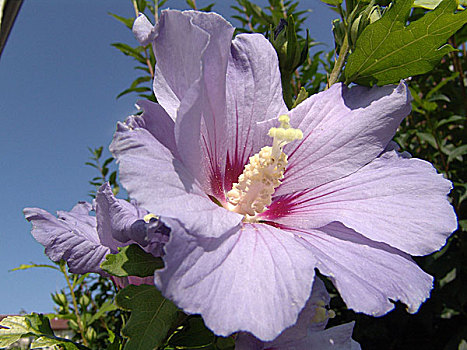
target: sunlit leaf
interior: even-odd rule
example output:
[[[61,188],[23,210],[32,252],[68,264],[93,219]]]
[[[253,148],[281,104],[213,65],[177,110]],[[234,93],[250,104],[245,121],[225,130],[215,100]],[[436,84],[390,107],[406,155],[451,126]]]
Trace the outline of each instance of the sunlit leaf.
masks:
[[[147,253],[136,244],[134,244],[119,248],[119,253],[115,254],[107,254],[105,261],[101,264],[101,268],[105,271],[115,276],[119,277],[134,276],[143,277],[152,276],[155,270],[164,267],[163,262],[161,258],[155,257],[151,254]]]
[[[139,350],[154,349],[161,345],[167,336],[167,332],[171,329],[177,319],[178,309],[172,302],[164,298],[155,286],[143,285],[137,286],[133,285],[129,285],[118,293],[116,300],[118,306],[124,309],[131,311],[130,319],[122,331],[123,335],[130,338],[123,349],[128,350]]]
[[[431,71],[444,55],[454,50],[450,45],[445,45],[447,39],[467,22],[467,11],[454,14],[457,4],[455,0],[445,0],[433,11],[428,12],[420,19],[406,26],[406,22],[409,15],[413,0],[397,0],[381,19],[367,26],[358,39],[356,45],[355,51],[349,55],[348,61],[344,72],[347,83],[353,82],[364,85],[381,85],[396,83],[402,79]]]

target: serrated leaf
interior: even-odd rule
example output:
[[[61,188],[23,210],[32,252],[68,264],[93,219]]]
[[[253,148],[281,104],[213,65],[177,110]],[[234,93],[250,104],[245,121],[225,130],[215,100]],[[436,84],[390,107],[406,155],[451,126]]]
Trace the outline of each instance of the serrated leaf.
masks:
[[[30,326],[34,333],[38,334],[49,335],[53,336],[54,334],[52,328],[51,328],[49,320],[45,315],[41,314],[37,314],[33,313],[33,314],[25,316],[26,321]]]
[[[105,259],[105,261],[101,264],[101,268],[105,271],[115,276],[119,277],[134,276],[143,277],[152,276],[155,270],[164,267],[162,259],[145,252],[142,248],[135,244],[119,248],[119,253],[115,254],[108,254]]]
[[[3,319],[0,323],[0,348],[8,347],[23,337],[33,336],[37,338],[31,345],[31,348],[39,348],[48,346],[59,345],[68,350],[75,350],[84,349],[84,348],[66,339],[57,337],[54,335],[50,325],[49,319],[45,316],[41,314],[33,314],[24,316],[9,316]]]
[[[431,10],[435,9],[439,4],[442,0],[415,0],[413,6],[414,7],[418,7]],[[467,1],[465,0],[458,0],[459,6],[458,4],[458,9],[462,9],[462,6],[466,6],[467,5]]]
[[[397,0],[381,19],[367,26],[357,40],[355,51],[349,55],[344,74],[347,83],[353,82],[363,85],[384,85],[398,82],[402,79],[431,71],[444,55],[454,50],[450,45],[444,45],[449,37],[464,25],[467,21],[467,12],[454,14],[457,6],[456,0],[445,0],[433,11],[429,12],[419,19],[406,26],[406,22],[409,15],[413,0]]]
[[[20,339],[28,334],[32,331],[30,324],[26,320],[24,316],[9,316],[0,321],[0,348],[8,347]]]
[[[122,308],[131,311],[131,315],[127,323],[121,332],[130,339],[125,345],[124,350],[140,350],[153,349],[161,345],[167,336],[168,331],[172,328],[177,319],[178,308],[172,302],[164,298],[155,286],[143,285],[137,286],[133,285],[129,285],[118,293],[116,299],[117,305]]]

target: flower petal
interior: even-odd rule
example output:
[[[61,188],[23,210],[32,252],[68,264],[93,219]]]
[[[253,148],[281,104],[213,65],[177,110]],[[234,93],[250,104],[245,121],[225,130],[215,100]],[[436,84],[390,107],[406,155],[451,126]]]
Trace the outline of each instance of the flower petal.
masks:
[[[227,191],[231,189],[231,185],[236,182],[250,156],[257,152],[263,147],[271,144],[271,138],[267,136],[269,128],[277,125],[277,119],[268,124],[264,122],[287,112],[287,108],[283,100],[278,60],[275,50],[264,36],[257,34],[239,34],[233,41],[227,71],[227,105],[228,157],[225,184]]]
[[[289,157],[289,162],[282,185],[277,190],[275,194],[279,195],[315,187],[351,174],[377,157],[384,149],[393,136],[402,119],[410,113],[410,94],[406,85],[402,83],[397,86],[374,87],[370,89],[358,86],[349,89],[342,84],[335,84],[328,90],[312,96],[298,106],[289,113],[292,126],[302,130],[304,136],[302,140],[290,144],[285,147],[285,152]]]
[[[186,93],[189,89],[200,77],[202,68],[201,63],[202,55],[209,41],[209,34],[197,26],[192,25],[190,18],[180,11],[167,10],[162,12],[158,23],[155,28],[155,35],[154,40],[156,61],[157,61],[154,83],[154,90],[158,101],[171,117],[175,120],[180,103]]]
[[[274,339],[282,330],[296,322],[298,314],[303,307],[310,294],[314,273],[315,262],[313,256],[296,239],[293,235],[268,225],[260,224],[244,224],[240,230],[233,231],[230,236],[223,240],[200,241],[182,232],[173,233],[169,242],[165,247],[165,269],[156,271],[156,284],[167,298],[171,299],[188,313],[201,313],[206,325],[215,333],[224,336],[239,331],[246,331],[265,341]]]
[[[137,107],[142,109],[143,113],[140,118],[131,118],[130,116],[128,123],[134,128],[139,127],[144,128],[150,132],[160,143],[170,150],[175,157],[179,158],[175,138],[175,134],[174,130],[175,126],[174,122],[163,108],[159,104],[144,100],[139,100],[137,103]]]
[[[155,94],[159,102],[174,120],[181,101],[191,86],[203,76],[208,91],[211,99],[216,100],[215,96],[225,101],[225,74],[230,44],[234,29],[227,21],[217,14],[188,11],[182,12],[174,10],[166,10],[161,13],[160,19],[156,27],[155,44],[155,53],[157,62],[154,83]],[[208,70],[203,72],[205,65]]]
[[[104,183],[99,189],[96,196],[96,208],[97,228],[100,239],[106,246],[111,247],[116,252],[118,247],[135,243],[142,247],[145,251],[157,256],[161,256],[163,246],[168,240],[168,234],[170,231],[159,218],[152,218],[150,222],[145,222],[144,216],[150,212],[138,206],[134,201],[130,203],[124,200],[115,198],[110,187],[109,183]]]
[[[146,46],[154,40],[155,34],[155,28],[150,22],[144,14],[140,14],[135,20],[133,24],[132,30],[136,38],[139,42],[141,46]]]
[[[69,212],[65,211],[57,211],[57,215],[60,220],[66,221],[72,226],[76,228],[85,238],[91,242],[96,243],[100,243],[98,235],[95,234],[96,228],[96,221],[95,217],[89,215],[89,213],[92,209],[92,204],[85,202],[78,202]]]
[[[149,131],[143,128],[132,128],[125,124],[119,123],[110,148],[119,163],[121,181],[131,197],[136,199],[141,206],[163,217],[177,218],[191,234],[198,235],[202,237],[220,237],[238,225],[242,219],[241,215],[229,211],[213,203],[202,190],[197,182],[180,161],[174,158],[172,153],[153,137]]]
[[[419,159],[409,159],[393,151],[389,151],[351,175],[316,188],[279,199],[271,207],[271,215],[275,212],[286,212],[285,216],[273,221],[289,226],[308,229],[321,227],[333,221],[339,221],[372,240],[386,243],[412,255],[425,255],[437,250],[444,245],[447,238],[457,227],[456,215],[446,196],[451,188],[451,183],[435,170],[431,164]]]
[[[295,349],[308,349],[331,350],[360,350],[361,348],[359,344],[351,339],[355,322],[351,322],[316,332],[310,332],[307,338],[303,340],[300,347],[296,347]]]
[[[218,183],[225,160],[225,132],[226,128],[225,89],[227,64],[231,40],[234,28],[218,14],[189,11],[183,12],[167,10],[163,12],[156,29],[157,34],[154,41],[157,64],[154,88],[157,99],[172,118],[176,118],[175,133],[179,153],[184,164],[197,179],[206,191],[219,195],[220,189],[211,190],[213,181]]]
[[[410,313],[416,312],[423,301],[428,298],[432,287],[432,277],[421,270],[409,256],[383,243],[374,242],[339,223],[335,222],[320,229],[301,231],[301,236],[304,244],[318,261],[317,267],[321,273],[330,277],[348,307],[356,311],[376,316],[382,315],[393,309],[395,305],[388,300],[399,300],[407,305]]]
[[[96,210],[97,228],[100,239],[106,246],[110,247],[116,252],[118,247],[123,245],[120,243],[126,243],[132,240],[137,241],[144,241],[144,236],[138,236],[141,230],[131,230],[135,221],[142,219],[145,214],[136,207],[127,201],[115,198],[108,182],[98,189],[96,197]]]
[[[70,272],[81,274],[93,272],[104,274],[100,267],[101,262],[104,261],[106,255],[110,253],[110,249],[99,243],[96,229],[89,226],[87,222],[82,222],[76,214],[82,212],[83,207],[81,205],[77,211],[73,209],[70,213],[76,216],[69,215],[67,220],[60,219],[39,208],[25,208],[23,211],[26,219],[32,223],[32,234],[36,240],[44,246],[46,255],[52,260],[57,262],[63,259],[68,263]],[[90,218],[95,221],[94,217],[87,215]],[[70,220],[70,218],[75,218],[75,220]]]
[[[274,341],[264,345],[264,350],[298,350],[307,349],[330,350],[360,350],[360,345],[351,339],[355,322],[351,322],[323,330],[315,331],[310,329],[307,334],[303,338],[287,341],[289,342],[280,342]]]

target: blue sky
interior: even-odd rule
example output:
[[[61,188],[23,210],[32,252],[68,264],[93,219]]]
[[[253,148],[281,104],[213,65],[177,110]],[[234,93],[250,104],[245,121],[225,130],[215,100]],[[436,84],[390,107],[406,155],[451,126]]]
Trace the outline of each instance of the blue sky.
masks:
[[[116,100],[116,96],[136,78],[132,60],[109,45],[115,42],[136,43],[130,31],[107,14],[111,12],[127,17],[134,15],[130,0],[36,0],[24,2],[0,60],[0,180],[2,185],[0,207],[0,314],[13,314],[24,310],[28,312],[52,312],[54,306],[49,294],[65,286],[65,281],[57,272],[49,269],[36,269],[8,272],[23,263],[49,263],[41,245],[34,240],[30,233],[30,225],[21,214],[24,207],[39,207],[49,211],[68,210],[79,200],[89,200],[87,193],[91,188],[87,181],[96,175],[92,168],[84,165],[90,155],[87,147],[104,146],[108,155],[107,147],[111,140],[116,123],[134,111],[135,95],[128,95]],[[336,15],[318,0],[307,0],[300,3],[302,9],[311,8],[310,20],[306,23],[312,37],[321,42],[331,43],[331,20]],[[228,19],[233,13],[230,7],[233,1],[220,0],[214,9]],[[181,0],[168,0],[166,7],[186,9],[185,2]],[[198,6],[204,6],[212,1],[197,0]],[[265,0],[256,3],[265,4]]]

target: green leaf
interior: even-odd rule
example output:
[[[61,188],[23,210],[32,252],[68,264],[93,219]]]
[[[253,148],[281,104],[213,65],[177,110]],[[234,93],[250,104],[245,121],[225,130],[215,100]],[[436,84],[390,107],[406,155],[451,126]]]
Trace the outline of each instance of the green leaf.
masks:
[[[416,134],[421,140],[426,142],[432,146],[433,148],[438,149],[437,143],[435,138],[433,135],[433,134],[421,132],[416,132]]]
[[[146,58],[142,55],[139,52],[145,48],[139,46],[139,47],[134,48],[126,44],[122,43],[112,43],[114,44],[110,44],[119,50],[124,54],[132,57],[139,61],[140,63],[145,64],[146,64]]]
[[[102,166],[103,168],[110,164],[114,159],[113,157],[108,157],[110,158],[107,158],[104,162]]]
[[[232,336],[228,337],[217,337],[216,344],[216,348],[219,350],[234,350],[235,346],[235,342]]]
[[[9,316],[0,321],[0,348],[4,348],[9,346],[28,334],[32,331],[30,324],[26,320],[25,316]]]
[[[328,5],[335,6],[342,4],[342,0],[320,0],[324,3]]]
[[[9,316],[3,319],[0,323],[0,348],[8,347],[23,337],[28,337],[33,336],[37,338],[31,345],[31,348],[35,348],[48,346],[59,345],[68,350],[73,350],[86,349],[86,348],[74,343],[67,339],[56,337],[53,332],[50,326],[50,323],[47,317],[41,314],[30,314],[32,315],[20,316]]]
[[[33,313],[33,314],[25,316],[26,320],[29,324],[31,328],[34,332],[38,334],[51,335],[53,336],[54,334],[52,329],[48,318],[42,314],[37,314]]]
[[[445,0],[433,11],[429,12],[418,20],[406,26],[413,0],[398,0],[393,5],[384,15],[381,19],[367,26],[358,39],[356,45],[355,51],[350,54],[344,73],[347,83],[353,82],[363,85],[371,85],[375,84],[382,85],[398,82],[402,79],[431,71],[444,55],[455,50],[449,45],[444,45],[449,37],[464,25],[467,21],[467,12],[454,14],[457,6],[456,0]]]
[[[467,143],[456,148],[450,153],[448,158],[448,162],[450,162],[459,157],[467,153]]]
[[[445,119],[440,120],[436,125],[436,128],[438,128],[444,125],[457,122],[462,122],[465,118],[465,117],[457,115],[454,115],[450,117]]]
[[[208,4],[208,5],[203,7],[198,10],[200,11],[207,12],[211,12],[213,7],[214,7],[215,3],[210,3],[212,4]]]
[[[435,9],[439,4],[442,0],[415,0],[413,6],[414,7],[418,7],[431,10]],[[457,9],[462,9],[462,6],[466,6],[467,5],[467,1],[465,0],[458,0],[459,4]]]
[[[87,323],[88,325],[92,325],[92,323],[102,317],[109,312],[110,312],[117,309],[117,307],[114,303],[114,302],[109,300],[102,304],[98,311],[91,317]]]
[[[67,341],[63,339],[59,340],[58,338],[55,338],[43,336],[36,339],[31,343],[31,349],[40,348],[45,348],[43,347],[49,348],[53,347],[55,345],[60,345],[61,349],[70,350],[77,350],[81,349],[77,345],[70,341]]]
[[[143,277],[152,276],[155,270],[164,267],[162,259],[154,256],[146,252],[136,244],[133,244],[119,249],[119,253],[107,255],[105,261],[101,264],[101,268],[105,271],[115,276],[119,277],[134,276]]]
[[[140,350],[153,349],[161,345],[166,338],[168,332],[177,320],[178,309],[172,302],[164,298],[155,286],[145,285],[136,286],[134,285],[129,285],[118,293],[116,299],[117,305],[122,308],[131,311],[131,315],[126,325],[122,331],[123,335],[130,338],[123,349],[128,350]]]
[[[457,272],[456,268],[454,268],[446,274],[439,282],[441,288],[447,284],[453,281],[457,276]]]
[[[95,149],[94,150],[94,154],[97,160],[98,159],[101,157],[103,149],[103,146],[101,146]]]
[[[169,340],[169,344],[178,348],[180,347],[184,348],[203,347],[207,346],[211,344],[215,341],[215,337],[213,333],[208,329],[206,327],[201,317],[197,316],[198,317],[190,317],[187,322],[183,329],[173,335]]]
[[[302,102],[308,98],[308,94],[307,90],[303,87],[302,86],[297,97],[292,107],[293,108],[294,108],[300,104]]]
[[[110,342],[111,342],[109,346],[108,346],[106,350],[121,350],[122,348],[122,339],[119,337],[115,337],[115,335],[113,340],[109,338]],[[111,333],[110,329],[109,332],[110,333]]]
[[[109,12],[108,14],[116,19],[125,25],[127,28],[132,29],[133,24],[134,20],[134,18],[125,18],[115,14]]]
[[[122,96],[132,92],[140,92],[153,91],[148,87],[131,87],[123,91],[119,94],[118,94],[116,98],[118,99],[119,98]]]
[[[59,269],[57,266],[46,264],[36,264],[30,263],[32,264],[22,264],[18,267],[11,269],[10,271],[26,270],[27,269],[40,267],[44,267],[54,269],[59,271]]]
[[[196,10],[196,6],[194,0],[186,0],[187,5],[191,7],[189,8]]]

